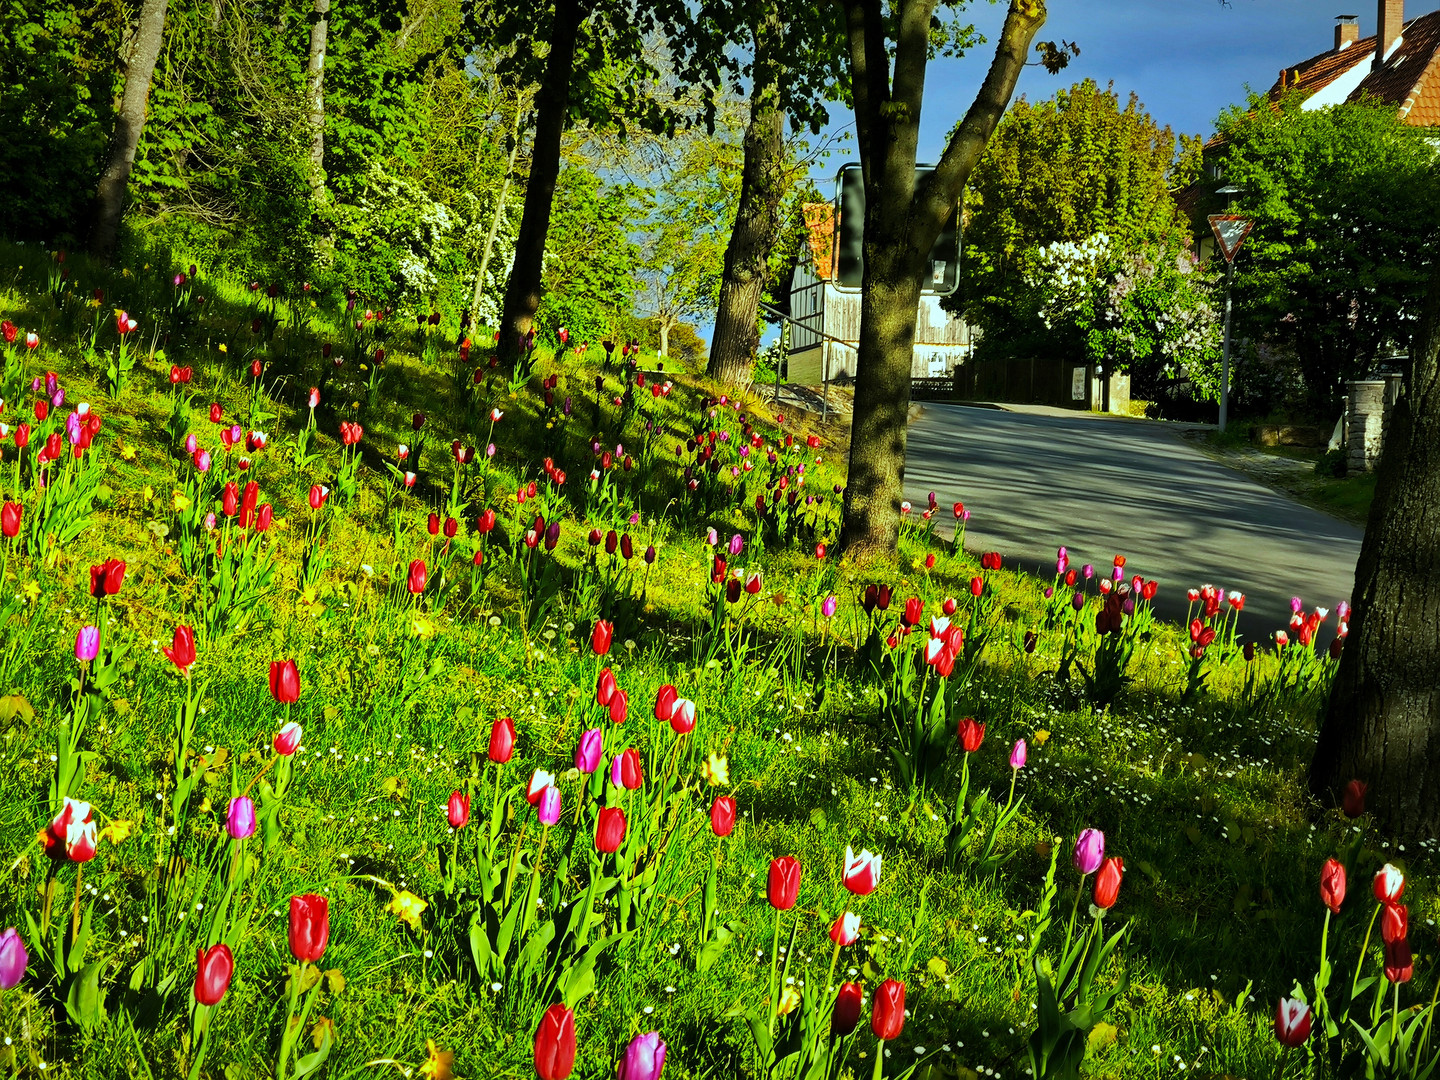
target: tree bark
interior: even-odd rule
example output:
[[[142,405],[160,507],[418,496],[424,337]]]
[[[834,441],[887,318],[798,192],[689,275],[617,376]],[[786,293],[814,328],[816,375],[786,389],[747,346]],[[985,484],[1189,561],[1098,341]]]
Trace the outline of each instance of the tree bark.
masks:
[[[331,0],[313,0],[307,69],[307,92],[311,135],[310,144],[310,181],[312,201],[317,205],[324,202],[326,187],[324,167],[324,126],[325,122],[324,67],[328,35],[328,16]]]
[[[668,357],[668,346],[670,330],[678,320],[662,314],[658,319],[659,341],[658,355],[662,357]]]
[[[470,310],[470,326],[478,329],[479,311],[483,296],[485,279],[494,244],[505,210],[505,205],[511,183],[520,146],[520,130],[525,110],[517,100],[517,110],[512,132],[512,146],[509,153],[506,169],[497,198],[494,212],[484,243],[474,288]]]
[[[516,356],[519,339],[531,331],[540,301],[545,247],[554,193],[558,179],[562,138],[568,119],[572,73],[579,28],[584,16],[580,0],[556,0],[550,47],[544,79],[536,97],[536,128],[521,224],[516,241],[516,251],[502,310],[500,350],[504,357]]]
[[[780,226],[779,209],[784,189],[783,113],[779,103],[779,85],[784,66],[780,56],[784,43],[784,29],[777,5],[766,5],[752,30],[756,43],[749,122],[745,131],[741,189],[735,222],[726,250],[707,374],[720,382],[737,386],[748,382],[759,341],[758,320],[759,306],[768,275],[768,262]]]
[[[915,167],[931,18],[937,0],[903,0],[892,6],[896,29],[893,85],[885,45],[885,12],[881,0],[845,0],[852,89],[866,200],[860,334],[848,480],[844,496],[840,549],[861,556],[895,551],[898,542],[899,510],[902,500],[915,325],[929,254],[941,230],[955,212],[968,177],[1008,105],[1033,39],[1046,17],[1044,0],[1012,0],[989,72],[966,116],[952,134],[936,170],[917,185]]]
[[[133,168],[137,148],[144,128],[153,73],[163,41],[168,0],[143,0],[136,38],[125,72],[124,90],[111,141],[109,159],[97,187],[97,212],[92,230],[90,249],[93,255],[108,262],[113,256],[120,222],[124,211],[129,177]]]
[[[1422,324],[1414,340],[1408,386],[1391,414],[1379,465],[1376,488],[1357,567],[1350,629],[1320,732],[1309,780],[1313,793],[1333,805],[1351,778],[1368,783],[1367,805],[1387,831],[1406,839],[1432,837],[1440,830],[1440,618],[1440,270],[1432,276]]]

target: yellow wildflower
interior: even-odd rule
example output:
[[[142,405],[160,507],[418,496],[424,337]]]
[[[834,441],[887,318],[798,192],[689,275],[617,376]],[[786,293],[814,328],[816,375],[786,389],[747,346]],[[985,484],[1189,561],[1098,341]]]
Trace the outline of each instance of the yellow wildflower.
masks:
[[[427,1039],[427,1058],[425,1063],[420,1067],[418,1075],[426,1080],[450,1080],[453,1076],[453,1052],[439,1050],[433,1039]]]
[[[702,766],[702,776],[713,786],[724,786],[729,784],[728,769],[728,760],[724,757],[719,756],[711,752]]]
[[[392,913],[418,933],[422,930],[421,921],[421,915],[428,906],[427,902],[408,891],[401,891],[394,894],[393,898],[386,910]]]
[[[1046,743],[1050,737],[1050,731],[1043,729],[1039,729],[1034,734],[1031,741],[1032,745],[1038,748]]]
[[[218,346],[218,351],[222,354],[228,354],[228,349],[227,344],[222,342]]]
[[[99,831],[99,839],[115,844],[119,844],[128,838],[133,828],[133,823],[128,820],[115,819]]]
[[[789,1015],[801,1002],[801,995],[792,983],[786,986],[780,1001],[777,1012],[781,1016]]]
[[[177,490],[172,493],[172,508],[177,513],[183,513],[191,508],[192,500],[183,491]]]
[[[36,601],[40,594],[40,586],[37,581],[31,580],[23,585],[21,590],[22,594],[27,601],[32,603]]]
[[[142,501],[149,502],[153,500],[154,496],[154,488],[150,485],[146,485],[141,489]]]

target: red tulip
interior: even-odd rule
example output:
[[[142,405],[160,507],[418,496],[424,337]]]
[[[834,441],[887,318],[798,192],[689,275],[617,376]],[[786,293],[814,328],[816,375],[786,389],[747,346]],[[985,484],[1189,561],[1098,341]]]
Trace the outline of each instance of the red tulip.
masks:
[[[918,596],[907,599],[901,621],[907,626],[916,626],[923,620],[924,610],[924,603]]]
[[[597,656],[605,656],[610,650],[613,637],[613,624],[604,620],[597,620],[592,630],[591,645],[593,654]]]
[[[162,648],[163,654],[183,672],[188,672],[189,667],[195,662],[196,658],[193,630],[188,626],[179,626],[173,631],[172,646]]]
[[[654,716],[657,721],[669,722],[673,717],[675,703],[678,697],[678,692],[672,684],[665,684],[658,690],[654,710]]]
[[[966,752],[975,752],[981,746],[985,732],[985,725],[977,723],[972,717],[965,717],[959,722],[957,736]]]
[[[1368,788],[1366,783],[1355,778],[1347,784],[1342,797],[1342,807],[1346,818],[1355,818],[1365,813],[1365,799]]]
[[[316,484],[311,487],[308,499],[311,509],[317,511],[322,508],[328,496],[328,490],[320,485]]]
[[[273,517],[273,507],[268,503],[262,505],[257,509],[254,526],[256,531],[262,533],[268,531],[272,523]]]
[[[719,796],[713,802],[710,816],[712,830],[715,835],[722,838],[730,835],[734,828],[736,816],[736,801],[733,797],[725,796]]]
[[[1322,868],[1320,879],[1320,895],[1323,903],[1333,914],[1338,914],[1345,898],[1347,885],[1346,874],[1343,864],[1333,858],[1328,858]]]
[[[44,422],[48,416],[49,407],[47,401],[40,399],[35,402],[33,410],[35,418],[37,422]]]
[[[626,833],[627,823],[623,810],[618,807],[609,807],[600,809],[596,826],[595,843],[597,850],[603,853],[614,853],[623,841]]]
[[[271,661],[269,683],[272,696],[278,704],[292,704],[299,700],[300,684],[298,670],[294,659],[282,661]]]
[[[904,1027],[904,1010],[905,988],[904,983],[894,980],[886,980],[876,989],[872,1006],[872,1031],[879,1040],[889,1041],[899,1037]]]
[[[615,760],[612,770],[612,781],[618,779],[618,784],[629,790],[639,789],[643,783],[643,774],[640,758],[637,750],[632,747],[627,749]]]
[[[448,539],[453,539],[456,535],[458,531],[458,523],[454,517],[447,517],[442,528],[444,536]]]
[[[607,667],[602,670],[597,678],[596,703],[601,706],[608,706],[617,688],[615,677],[612,670]]]
[[[98,599],[117,594],[121,587],[126,569],[126,564],[123,560],[109,559],[99,565],[93,565],[90,569],[90,594]]]
[[[1392,942],[1387,942],[1384,947],[1384,974],[1386,979],[1392,983],[1402,983],[1410,981],[1413,974],[1413,960],[1412,951],[1407,938],[1400,938]]]
[[[1381,918],[1382,938],[1385,944],[1389,945],[1408,937],[1408,910],[1405,904],[1384,904],[1382,908]]]
[[[273,747],[276,753],[281,756],[288,757],[295,753],[302,739],[303,730],[300,724],[291,721],[284,724],[274,738]]]
[[[0,532],[7,538],[13,538],[17,536],[20,530],[24,504],[6,501],[0,509]]]
[[[1300,999],[1287,999],[1282,998],[1278,1002],[1273,1026],[1276,1038],[1283,1047],[1295,1048],[1304,1044],[1310,1035],[1311,1027],[1311,1015],[1309,1007]]]
[[[1095,879],[1093,894],[1094,903],[1097,908],[1107,910],[1116,904],[1123,876],[1124,868],[1123,858],[1113,856],[1105,859]]]
[[[490,760],[499,764],[507,764],[513,755],[516,733],[513,719],[507,716],[496,720],[493,725],[487,752]]]
[[[233,480],[226,483],[222,491],[222,512],[228,517],[233,517],[237,514],[239,507],[239,491],[238,486]]]
[[[846,889],[857,895],[868,895],[877,887],[881,876],[882,858],[864,849],[857,857],[848,845],[845,852],[842,880]]]
[[[1405,882],[1403,873],[1392,864],[1386,863],[1375,876],[1373,884],[1373,890],[1376,900],[1382,903],[1395,903],[1403,896]]]
[[[862,1009],[863,996],[859,985],[848,981],[840,987],[832,1012],[832,1036],[842,1037],[850,1035],[856,1029]]]
[[[407,581],[407,588],[411,594],[418,594],[424,591],[427,578],[427,570],[425,562],[417,559],[411,562],[409,566]]]
[[[291,951],[297,960],[303,962],[316,962],[323,956],[328,942],[329,926],[328,901],[325,897],[311,894],[292,896],[290,901],[288,938]]]
[[[616,724],[623,724],[627,718],[628,708],[628,694],[617,687],[611,696],[609,704],[609,711],[612,722]]]
[[[543,1015],[534,1036],[534,1064],[537,1080],[566,1080],[571,1075],[576,1055],[576,1041],[573,1012],[560,1003],[555,1003],[549,1007]]]
[[[468,795],[457,790],[451,793],[447,806],[447,818],[452,828],[457,829],[463,828],[467,824],[470,810],[470,799]]]
[[[770,905],[779,911],[787,911],[794,907],[797,901],[802,871],[800,862],[793,855],[773,859],[770,865],[767,883],[767,898]]]
[[[487,534],[494,529],[496,522],[496,512],[492,509],[488,508],[481,513],[477,521],[477,532],[483,534]]]
[[[234,967],[232,952],[224,942],[213,945],[208,951],[197,948],[197,969],[194,987],[194,995],[197,1002],[205,1006],[217,1005],[228,989]]]
[[[435,536],[439,534],[440,526],[440,520],[438,514],[432,511],[428,516],[427,521],[427,531],[431,536]]]
[[[17,426],[14,438],[17,449],[23,449],[27,447],[30,438],[31,430],[30,425],[26,423],[20,423]]]

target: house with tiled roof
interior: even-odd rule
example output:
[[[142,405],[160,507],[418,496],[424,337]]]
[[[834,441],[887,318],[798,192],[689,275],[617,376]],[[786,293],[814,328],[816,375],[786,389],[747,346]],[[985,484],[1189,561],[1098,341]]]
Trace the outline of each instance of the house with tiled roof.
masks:
[[[1403,0],[1377,0],[1376,33],[1363,39],[1358,15],[1337,16],[1332,48],[1281,70],[1268,95],[1273,101],[1290,92],[1306,94],[1302,108],[1311,109],[1365,100],[1394,106],[1402,122],[1415,127],[1440,128],[1440,10],[1406,20]]]

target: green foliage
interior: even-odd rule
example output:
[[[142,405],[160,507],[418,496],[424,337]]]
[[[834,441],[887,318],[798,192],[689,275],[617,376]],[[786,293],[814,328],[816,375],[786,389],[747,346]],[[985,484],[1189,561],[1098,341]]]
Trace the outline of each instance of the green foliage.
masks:
[[[552,334],[562,327],[569,329],[573,341],[596,343],[612,334],[630,311],[634,295],[633,273],[639,258],[638,247],[628,231],[637,211],[638,190],[627,184],[608,184],[589,170],[573,166],[563,170],[553,205],[543,282],[545,291],[537,321],[542,333]]]
[[[1019,99],[1002,120],[971,177],[965,196],[966,223],[961,288],[955,302],[991,336],[1003,333],[1040,247],[1061,242],[1079,243],[1103,232],[1120,253],[1171,247],[1188,238],[1169,190],[1188,176],[1196,164],[1196,143],[1158,126],[1133,94],[1122,109],[1118,94],[1087,79],[1037,105]]]
[[[113,58],[127,19],[119,4],[100,3],[91,8],[68,4],[13,4],[0,13],[0,127],[7,135],[0,143],[0,229],[11,238],[75,243],[77,220],[89,204],[113,123],[111,100],[117,86]]]
[[[1254,218],[1255,226],[1235,265],[1236,315],[1239,332],[1275,342],[1295,355],[1313,407],[1332,416],[1345,380],[1360,377],[1388,346],[1405,349],[1416,322],[1440,214],[1434,150],[1420,130],[1406,127],[1392,107],[1355,103],[1307,111],[1297,95],[1275,104],[1257,98],[1222,115],[1218,126],[1225,141],[1218,160],[1225,182],[1241,188],[1232,210]]]

